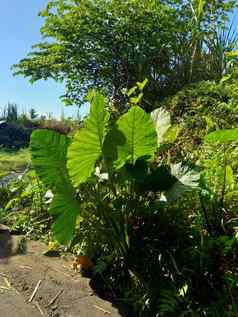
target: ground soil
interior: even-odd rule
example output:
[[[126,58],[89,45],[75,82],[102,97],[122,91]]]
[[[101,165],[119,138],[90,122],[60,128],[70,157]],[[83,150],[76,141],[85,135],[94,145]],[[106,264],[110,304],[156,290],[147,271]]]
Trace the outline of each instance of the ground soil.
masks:
[[[72,259],[68,257],[48,257],[41,254],[46,250],[46,246],[39,242],[31,241],[27,241],[23,249],[19,247],[19,236],[4,236],[8,239],[4,239],[0,233],[0,249],[2,245],[2,255],[0,251],[0,317],[38,317],[42,316],[53,317],[101,317],[106,316],[113,317],[126,316],[121,312],[112,304],[96,296],[90,286],[90,279],[82,277],[80,273],[74,272],[71,267]],[[41,283],[34,297],[31,302],[29,301],[38,283]],[[3,253],[3,246],[8,240],[8,245]]]

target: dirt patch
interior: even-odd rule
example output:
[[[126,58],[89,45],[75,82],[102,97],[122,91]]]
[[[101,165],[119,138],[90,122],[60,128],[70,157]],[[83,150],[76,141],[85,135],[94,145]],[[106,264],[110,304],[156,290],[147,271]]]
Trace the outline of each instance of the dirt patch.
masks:
[[[124,316],[112,304],[97,297],[92,290],[89,284],[90,280],[81,276],[79,273],[75,273],[71,268],[71,259],[67,258],[63,259],[43,256],[42,252],[46,249],[45,245],[39,242],[27,241],[24,250],[24,254],[15,254],[7,259],[0,259],[0,316],[21,317],[36,317],[40,316],[57,317],[97,317],[108,316],[115,317]],[[11,236],[11,244],[14,245],[19,237]],[[33,294],[34,290],[36,290],[34,297]]]

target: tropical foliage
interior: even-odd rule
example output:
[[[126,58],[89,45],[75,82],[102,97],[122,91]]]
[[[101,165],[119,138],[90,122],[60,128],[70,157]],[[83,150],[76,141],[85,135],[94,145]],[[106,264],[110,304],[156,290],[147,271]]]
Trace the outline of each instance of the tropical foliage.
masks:
[[[204,157],[200,164],[201,172],[181,162],[170,163],[169,153],[164,148],[168,142],[173,127],[168,111],[155,109],[151,114],[147,114],[141,107],[134,105],[116,120],[109,116],[110,110],[105,98],[96,91],[91,91],[88,97],[91,103],[90,113],[83,127],[71,138],[53,131],[37,131],[33,133],[31,144],[33,165],[44,184],[53,191],[54,196],[50,211],[55,222],[52,229],[55,238],[61,243],[72,243],[81,253],[90,255],[96,262],[95,276],[104,274],[119,297],[132,298],[128,303],[142,316],[156,316],[158,311],[163,316],[180,313],[206,315],[212,307],[212,303],[222,296],[231,304],[233,299],[227,292],[223,280],[229,280],[229,290],[235,293],[234,280],[235,268],[225,266],[236,250],[235,210],[228,197],[236,194],[236,177],[233,172],[234,166],[229,163],[224,152],[214,152],[215,157]],[[237,142],[237,129],[216,132],[208,135],[205,141],[213,146],[223,146],[223,141]],[[208,296],[209,292],[214,292],[214,299]],[[235,311],[237,307],[232,304],[231,309]],[[203,292],[198,291],[202,286]]]
[[[0,143],[5,147],[14,146],[24,139],[13,133],[15,128],[31,128],[30,152],[32,160],[29,171],[25,171],[27,150],[16,153],[16,174],[1,178],[6,172],[0,171],[0,219],[15,232],[22,232],[31,238],[39,238],[77,254],[90,257],[95,265],[91,277],[100,288],[101,293],[114,302],[128,306],[136,316],[151,317],[195,316],[224,317],[238,316],[238,272],[237,268],[238,250],[238,131],[237,46],[238,37],[236,25],[229,19],[237,1],[171,0],[93,0],[52,0],[40,14],[44,21],[41,31],[43,40],[33,47],[29,55],[14,66],[15,73],[28,77],[32,81],[51,78],[66,84],[65,103],[79,106],[85,102],[91,107],[84,120],[57,120],[37,117],[33,108],[28,115],[19,114],[15,105],[8,105],[1,115],[0,130]],[[6,168],[8,175],[13,156],[5,149],[0,156],[0,169]],[[30,132],[25,143],[29,142]]]

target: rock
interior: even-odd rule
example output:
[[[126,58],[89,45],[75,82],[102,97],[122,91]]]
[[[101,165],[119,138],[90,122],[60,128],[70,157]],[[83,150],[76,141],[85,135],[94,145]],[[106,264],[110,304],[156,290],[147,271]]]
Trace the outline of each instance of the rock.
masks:
[[[2,224],[0,224],[0,260],[8,257],[11,255],[12,245],[10,230],[8,227]]]
[[[9,232],[10,235],[10,228],[5,225],[4,225],[0,223],[0,235],[1,233],[5,233]]]
[[[0,224],[0,259],[5,260],[10,257],[19,254],[24,254],[26,251],[26,241],[24,236],[11,236],[10,232],[10,228],[4,225]]]

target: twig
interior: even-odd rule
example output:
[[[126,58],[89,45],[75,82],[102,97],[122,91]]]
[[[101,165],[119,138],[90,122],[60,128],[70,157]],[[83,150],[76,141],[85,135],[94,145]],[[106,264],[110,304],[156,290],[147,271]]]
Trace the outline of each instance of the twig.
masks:
[[[36,293],[38,290],[42,282],[42,280],[39,280],[31,296],[29,300],[29,302],[32,302],[33,298],[35,297]]]
[[[7,278],[4,278],[4,281],[8,288],[12,288],[11,284]]]
[[[6,277],[3,278],[3,279],[5,283],[6,286],[1,286],[0,284],[0,290],[4,291],[5,290],[9,291],[13,291],[17,293],[18,294],[20,293],[14,288]]]
[[[95,308],[101,311],[105,314],[111,314],[111,312],[106,310],[101,307],[97,305],[93,305]]]
[[[61,289],[50,301],[48,305],[45,307],[47,308],[52,305],[63,292],[65,290]]]
[[[32,270],[32,267],[23,265],[20,265],[19,268],[23,269]]]
[[[53,218],[49,217],[46,219],[40,220],[36,222],[35,223],[35,224],[39,224],[52,220],[52,219]]]
[[[39,311],[42,316],[44,316],[44,313],[39,304],[38,301],[34,301],[34,303],[33,303]]]

